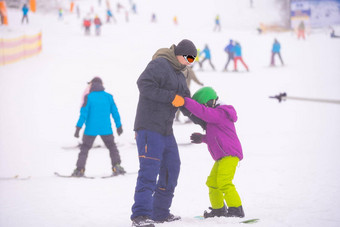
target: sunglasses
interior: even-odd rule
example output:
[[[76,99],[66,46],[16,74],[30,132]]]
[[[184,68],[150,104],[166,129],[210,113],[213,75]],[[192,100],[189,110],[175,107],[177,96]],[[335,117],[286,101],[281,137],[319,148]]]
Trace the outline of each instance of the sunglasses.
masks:
[[[195,56],[187,55],[183,55],[184,59],[189,63],[190,63],[190,64],[194,62],[196,57]]]

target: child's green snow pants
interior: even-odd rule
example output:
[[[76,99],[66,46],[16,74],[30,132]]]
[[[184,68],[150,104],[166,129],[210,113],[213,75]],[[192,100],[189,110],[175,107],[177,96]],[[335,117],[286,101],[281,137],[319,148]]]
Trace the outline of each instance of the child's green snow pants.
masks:
[[[239,160],[237,157],[227,156],[215,162],[215,163],[207,180],[206,184],[209,188],[209,194],[211,205],[213,209],[218,209],[224,207],[224,199],[226,202],[228,207],[238,207],[242,205],[241,200],[237,191],[233,183],[232,183]]]

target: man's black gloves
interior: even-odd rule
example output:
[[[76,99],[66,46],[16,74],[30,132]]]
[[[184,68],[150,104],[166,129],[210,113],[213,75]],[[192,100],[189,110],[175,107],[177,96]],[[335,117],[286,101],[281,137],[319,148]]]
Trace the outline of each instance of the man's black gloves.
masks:
[[[190,136],[191,142],[191,143],[195,143],[198,144],[202,143],[202,138],[204,136],[200,133],[194,133]]]
[[[79,138],[79,133],[81,128],[80,127],[76,127],[76,131],[75,132],[74,137]]]
[[[121,125],[118,129],[117,127],[117,134],[120,136],[123,132],[122,126]]]

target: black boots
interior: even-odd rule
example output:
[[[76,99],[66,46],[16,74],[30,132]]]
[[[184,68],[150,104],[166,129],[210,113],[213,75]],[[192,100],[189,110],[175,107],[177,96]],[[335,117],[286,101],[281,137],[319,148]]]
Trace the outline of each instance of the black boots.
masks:
[[[155,222],[153,220],[146,216],[139,216],[135,218],[132,221],[132,226],[135,227],[153,227],[156,225],[152,224]]]
[[[180,216],[176,216],[170,213],[166,219],[159,221],[155,221],[146,216],[141,216],[137,217],[132,220],[132,226],[135,227],[153,227],[155,226],[154,223],[160,223],[171,222],[179,220],[181,220],[181,218]]]
[[[116,164],[112,169],[113,172],[112,173],[113,176],[122,175],[124,175],[126,172],[122,166],[119,165],[121,164]]]
[[[204,218],[219,217],[226,217],[227,215],[227,210],[225,206],[221,207],[223,208],[218,209],[214,209],[210,207],[208,208],[211,209],[211,212],[204,211]]]
[[[170,213],[167,218],[163,219],[165,220],[157,221],[154,222],[158,223],[171,222],[179,220],[181,220],[181,217],[180,216],[176,216]]]
[[[211,212],[208,213],[206,210],[204,213],[204,218],[219,217],[238,217],[243,218],[245,215],[242,206],[236,207],[232,207],[226,208],[224,205],[222,208],[218,209],[212,209],[210,206],[209,209],[211,209]]]
[[[85,168],[84,170],[83,168],[81,169],[76,168],[72,174],[71,176],[74,177],[84,177]]]
[[[243,207],[241,206],[237,207],[230,207],[228,208],[227,217],[238,217],[243,218],[245,215],[243,209]]]

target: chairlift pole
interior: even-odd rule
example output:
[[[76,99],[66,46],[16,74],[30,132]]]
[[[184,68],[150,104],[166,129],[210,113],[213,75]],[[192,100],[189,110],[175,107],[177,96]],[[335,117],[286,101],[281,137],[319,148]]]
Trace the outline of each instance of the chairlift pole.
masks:
[[[311,98],[301,97],[289,96],[288,97],[286,93],[280,93],[279,95],[273,96],[268,97],[270,98],[277,99],[279,102],[288,100],[289,99],[294,100],[305,101],[316,102],[329,103],[336,104],[340,104],[340,100],[325,99]]]

